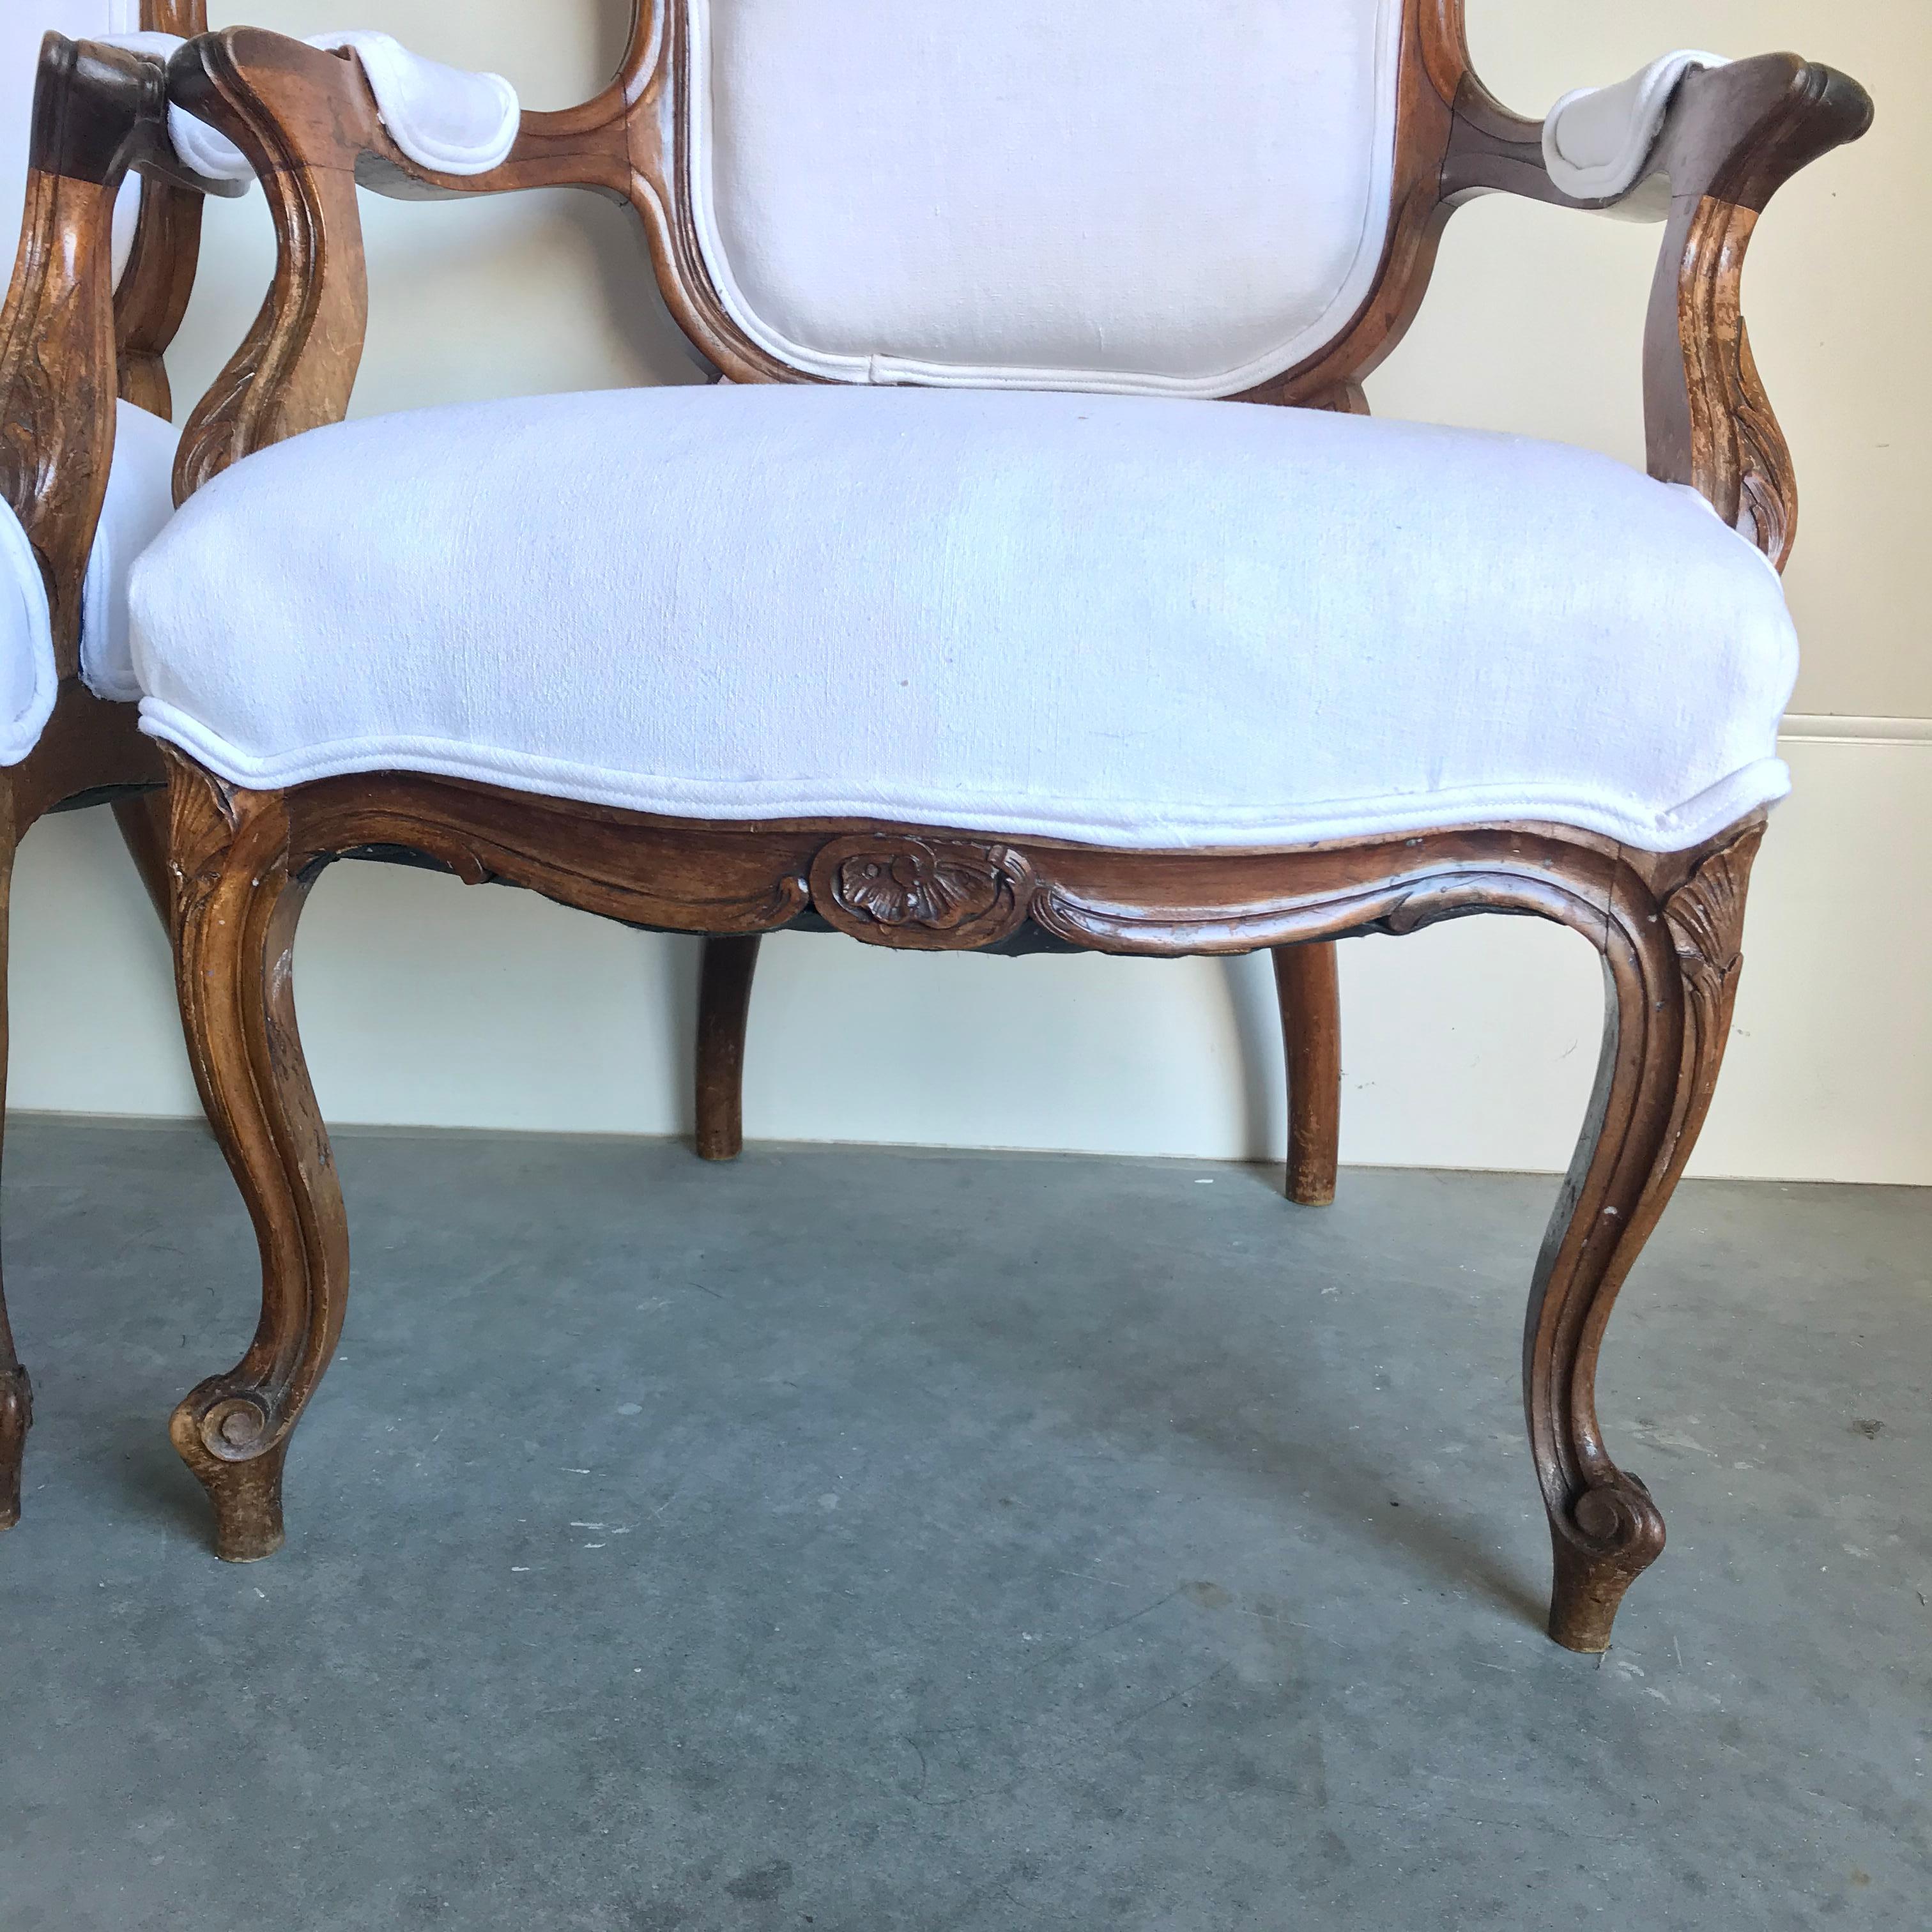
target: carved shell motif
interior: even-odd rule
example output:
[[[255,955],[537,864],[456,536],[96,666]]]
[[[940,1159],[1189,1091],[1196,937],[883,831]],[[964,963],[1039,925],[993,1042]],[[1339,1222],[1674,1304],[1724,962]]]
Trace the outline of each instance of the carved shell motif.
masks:
[[[812,870],[813,901],[830,922],[856,937],[888,946],[928,949],[983,945],[1011,932],[1024,917],[1033,879],[1025,859],[1010,848],[945,839],[863,835],[834,841],[820,851]]]

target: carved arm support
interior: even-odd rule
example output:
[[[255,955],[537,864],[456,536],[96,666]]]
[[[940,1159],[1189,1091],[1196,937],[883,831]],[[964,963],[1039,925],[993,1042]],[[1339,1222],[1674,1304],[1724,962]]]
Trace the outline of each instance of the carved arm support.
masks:
[[[197,266],[204,196],[200,191],[151,177],[145,182],[131,250],[116,290],[118,393],[122,398],[165,418],[172,415],[172,397],[162,358],[180,328],[192,291]],[[205,0],[145,0],[141,16],[143,31],[188,38],[206,30]]]
[[[1873,106],[1864,89],[1844,74],[1784,52],[1687,73],[1677,86],[1665,123],[1640,178],[1626,196],[1606,201],[1576,200],[1556,184],[1544,158],[1544,126],[1509,113],[1471,75],[1459,89],[1441,194],[1450,204],[1483,192],[1508,191],[1568,207],[1649,215],[1660,207],[1659,184],[1668,185],[1667,224],[1652,296],[1643,355],[1648,469],[1654,477],[1693,486],[1782,569],[1795,539],[1798,499],[1790,454],[1757,375],[1742,316],[1738,291],[1745,254],[1759,215],[1774,192],[1806,164],[1868,130]]]
[[[187,189],[200,185],[180,171],[166,138],[165,76],[158,63],[113,48],[50,34],[43,44],[34,107],[22,233],[0,327],[0,490],[32,542],[48,586],[57,671],[64,678],[77,670],[81,586],[106,486],[114,441],[117,374],[111,223],[116,196],[130,166]]]
[[[549,186],[586,188],[628,201],[632,184],[622,81],[583,107],[559,113],[524,113],[514,146],[501,165],[472,176],[438,174],[409,159],[389,137],[364,73],[351,52],[331,52],[262,30],[238,27],[190,40],[170,63],[169,90],[175,102],[232,140],[262,180],[278,238],[274,280],[248,338],[190,418],[176,464],[178,502],[243,456],[345,416],[363,351],[368,315],[367,274],[357,197],[358,184],[399,198],[434,199]]]

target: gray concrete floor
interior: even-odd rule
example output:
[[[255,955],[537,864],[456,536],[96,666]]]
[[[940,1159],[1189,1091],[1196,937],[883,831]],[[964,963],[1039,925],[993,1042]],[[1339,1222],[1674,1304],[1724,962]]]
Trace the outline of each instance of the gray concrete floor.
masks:
[[[1619,1310],[1604,1376],[1610,1439],[1660,1497],[1672,1536],[1601,1664],[1556,1650],[1539,1632],[1548,1559],[1514,1384],[1524,1287],[1555,1184],[1529,1178],[1351,1171],[1332,1211],[1291,1210],[1260,1170],[1172,1162],[759,1147],[728,1170],[660,1143],[360,1133],[339,1139],[358,1269],[341,1354],[298,1435],[287,1479],[290,1546],[265,1565],[222,1567],[162,1423],[189,1384],[236,1356],[253,1322],[253,1245],[217,1154],[196,1132],[23,1119],[7,1150],[8,1276],[39,1397],[23,1526],[0,1540],[0,1925],[8,1932],[384,1928],[1191,1931],[1205,1928],[1922,1928],[1931,1922],[1932,1194],[1738,1184],[1686,1186]]]

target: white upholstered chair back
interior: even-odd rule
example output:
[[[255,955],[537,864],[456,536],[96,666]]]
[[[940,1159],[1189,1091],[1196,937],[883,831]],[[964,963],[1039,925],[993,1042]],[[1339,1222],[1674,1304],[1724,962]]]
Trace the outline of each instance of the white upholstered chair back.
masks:
[[[830,380],[1054,386],[1196,396],[1234,394],[1301,362],[1338,336],[1372,289],[1389,224],[1403,0],[682,0],[689,115],[687,192],[704,266],[732,321],[767,353],[802,373]]]
[[[40,43],[50,30],[77,40],[140,31],[140,0],[0,0],[0,236],[4,238],[4,273],[10,274],[23,208],[32,104]],[[131,194],[117,220],[117,240],[124,244],[136,200]]]

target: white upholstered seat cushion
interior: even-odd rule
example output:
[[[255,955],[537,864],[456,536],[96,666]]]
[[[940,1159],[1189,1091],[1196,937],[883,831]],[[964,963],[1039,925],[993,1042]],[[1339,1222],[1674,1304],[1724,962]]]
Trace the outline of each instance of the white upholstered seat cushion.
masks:
[[[1775,574],[1696,496],[1593,453],[1520,439],[1242,404],[1039,393],[784,387],[620,392],[444,408],[317,430],[242,462],[191,499],[136,568],[132,599],[145,726],[239,784],[263,788],[362,770],[410,768],[668,814],[732,820],[854,815],[1138,847],[1269,846],[1456,822],[1558,820],[1657,850],[1695,844],[1787,788],[1774,734],[1796,672],[1796,646]]]
[[[124,401],[118,405],[116,442],[106,495],[82,593],[82,669],[84,681],[100,696],[130,702],[140,695],[130,660],[127,586],[133,562],[172,514],[171,472],[178,433],[170,424]],[[0,502],[0,766],[17,764],[34,748],[52,708],[58,686],[45,586],[30,545],[10,508]]]

